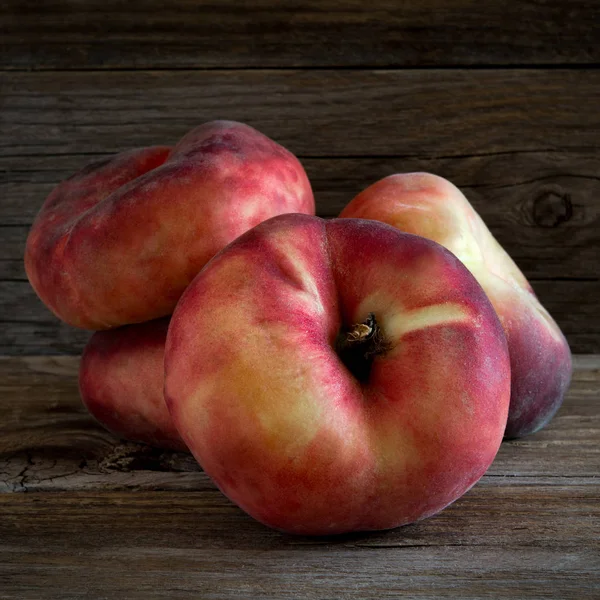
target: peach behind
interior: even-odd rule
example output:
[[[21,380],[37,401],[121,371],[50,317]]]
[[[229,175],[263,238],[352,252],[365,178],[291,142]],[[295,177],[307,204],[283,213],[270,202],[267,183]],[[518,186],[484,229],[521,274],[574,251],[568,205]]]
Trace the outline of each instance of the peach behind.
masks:
[[[284,148],[249,126],[229,121],[215,121],[198,127],[190,132],[173,148],[155,147],[125,152],[87,167],[58,186],[49,196],[32,226],[26,245],[25,266],[30,282],[44,303],[61,319],[74,326],[96,330],[145,321],[170,314],[186,286],[210,258],[228,243],[258,223],[275,215],[290,212],[314,213],[314,200],[307,176],[297,158]]]
[[[441,244],[450,250],[467,266],[486,292],[500,319],[506,334],[511,361],[511,401],[505,434],[507,438],[521,437],[539,430],[550,421],[560,406],[570,382],[572,366],[569,346],[559,327],[539,301],[529,283],[517,266],[496,240],[460,190],[443,178],[427,173],[410,173],[389,176],[373,184],[358,195],[345,207],[340,216],[364,219],[374,219],[391,225],[402,231],[423,236]]]
[[[187,450],[170,417],[164,399],[164,351],[169,319],[160,319],[140,324],[130,325],[108,331],[95,332],[86,346],[81,361],[79,375],[80,394],[84,404],[91,414],[105,427],[119,437],[148,444],[153,446],[178,450]]]

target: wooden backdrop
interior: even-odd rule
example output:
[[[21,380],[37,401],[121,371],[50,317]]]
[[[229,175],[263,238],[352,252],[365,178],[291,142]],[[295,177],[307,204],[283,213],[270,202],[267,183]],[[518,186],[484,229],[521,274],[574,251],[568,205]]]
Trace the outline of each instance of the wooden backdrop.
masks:
[[[463,190],[495,234],[530,279],[536,291],[565,332],[575,353],[600,352],[600,109],[600,3],[545,0],[502,2],[495,0],[408,0],[276,2],[173,0],[169,2],[98,0],[3,0],[0,13],[0,354],[43,354],[78,353],[89,335],[60,324],[40,303],[25,278],[22,259],[27,231],[43,200],[55,184],[94,159],[140,145],[173,143],[192,126],[217,118],[240,120],[253,125],[298,155],[312,180],[320,216],[333,216],[361,189],[383,176],[399,171],[428,170],[448,178]]]

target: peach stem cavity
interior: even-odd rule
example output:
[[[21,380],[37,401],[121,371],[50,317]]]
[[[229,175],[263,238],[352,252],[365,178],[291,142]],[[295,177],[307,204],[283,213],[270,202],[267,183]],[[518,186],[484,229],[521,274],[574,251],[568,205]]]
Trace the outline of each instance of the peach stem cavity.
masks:
[[[369,313],[363,322],[354,324],[347,328],[342,328],[337,336],[335,349],[342,362],[355,378],[364,383],[369,380],[372,364],[376,357],[384,355],[389,349],[390,345],[373,313]]]

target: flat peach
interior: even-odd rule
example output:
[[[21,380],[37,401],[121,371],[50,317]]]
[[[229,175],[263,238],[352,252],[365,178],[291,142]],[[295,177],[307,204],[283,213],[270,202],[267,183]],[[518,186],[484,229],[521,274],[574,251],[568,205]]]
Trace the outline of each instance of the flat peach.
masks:
[[[282,530],[308,535],[391,528],[433,515],[463,494],[483,475],[496,454],[506,425],[510,387],[509,361],[504,333],[490,302],[476,280],[456,257],[433,241],[403,233],[382,223],[353,219],[324,220],[304,215],[281,215],[260,224],[226,247],[196,277],[177,304],[168,333],[165,357],[165,399],[178,431],[203,468],[229,498],[262,523]]]
[[[507,339],[511,362],[511,401],[505,436],[511,438],[523,436],[539,430],[549,422],[560,406],[570,381],[572,367],[569,346],[558,326],[537,298],[527,280],[513,261],[495,239],[463,194],[447,180],[428,173],[394,174],[377,182],[359,194],[342,212],[340,216],[383,221],[405,232],[424,236],[441,244],[450,250],[465,264],[487,293],[502,323]]]
[[[97,332],[92,336],[85,349],[81,360],[79,381],[81,398],[89,411],[102,425],[119,437],[148,444],[153,446],[178,450],[187,450],[170,417],[164,399],[164,352],[169,319],[161,319],[140,324],[130,325],[108,331]]]
[[[126,152],[89,166],[59,185],[48,197],[33,225],[27,240],[25,266],[30,282],[44,303],[61,319],[74,326],[96,330],[145,321],[170,314],[186,286],[210,258],[228,243],[253,226],[275,215],[290,212],[314,213],[314,199],[304,169],[291,153],[251,127],[236,122],[216,121],[198,127],[187,134],[174,148],[154,147]]]

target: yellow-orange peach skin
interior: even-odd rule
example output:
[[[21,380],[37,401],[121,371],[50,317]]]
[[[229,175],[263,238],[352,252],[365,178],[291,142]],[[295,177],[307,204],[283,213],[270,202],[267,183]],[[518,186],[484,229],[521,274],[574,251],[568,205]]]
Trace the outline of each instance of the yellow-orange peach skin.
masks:
[[[107,331],[96,332],[86,346],[81,360],[79,376],[80,394],[84,404],[92,415],[105,427],[119,437],[148,444],[157,447],[178,450],[187,450],[176,429],[168,412],[164,399],[164,352],[169,319],[165,318],[138,324],[125,326]]]
[[[478,283],[460,261],[436,243],[372,221],[341,219],[328,221],[304,215],[283,215],[262,223],[233,242],[209,262],[184,293],[174,313],[168,333],[165,358],[165,399],[178,431],[203,468],[227,496],[256,519],[272,527],[299,534],[323,534],[391,528],[433,515],[462,495],[483,475],[499,449],[506,422],[510,387],[509,361],[504,334],[493,308]],[[370,329],[381,337],[363,337],[358,356],[369,367],[361,374],[341,358],[339,340]]]
[[[341,212],[340,217],[374,219],[391,225],[402,231],[423,236],[441,244],[453,252],[467,267],[485,290],[495,309],[505,330],[511,361],[511,400],[505,435],[509,438],[521,437],[539,430],[549,422],[560,406],[570,381],[571,373],[571,354],[566,340],[556,323],[539,301],[528,282],[517,266],[492,235],[480,217],[459,189],[443,178],[428,173],[395,174],[380,180],[363,191]]]
[[[153,147],[125,152],[89,166],[59,185],[46,200],[30,231],[25,251],[25,266],[29,280],[42,301],[62,320],[77,327],[99,330],[169,315],[186,286],[214,254],[239,235],[267,218],[290,211],[314,214],[314,199],[305,171],[292,153],[249,126],[230,121],[216,121],[194,128],[174,147]]]

